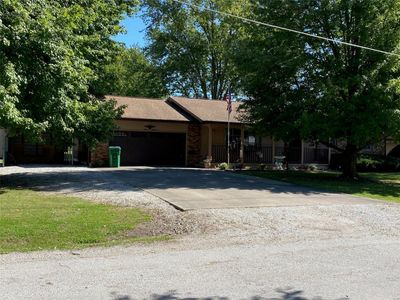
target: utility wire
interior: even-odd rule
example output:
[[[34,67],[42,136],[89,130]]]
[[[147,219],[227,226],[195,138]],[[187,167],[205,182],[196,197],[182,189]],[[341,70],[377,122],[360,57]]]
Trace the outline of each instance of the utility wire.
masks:
[[[222,15],[230,17],[239,19],[246,22],[264,26],[284,31],[286,31],[306,36],[314,38],[332,42],[344,45],[349,46],[355,47],[388,55],[400,57],[400,54],[398,54],[373,48],[355,44],[342,41],[335,39],[325,37],[300,31],[284,27],[262,22],[254,20],[244,17],[225,12],[224,12],[209,8],[183,1],[179,0],[171,0],[181,4],[187,5],[200,10],[204,10],[216,13]]]

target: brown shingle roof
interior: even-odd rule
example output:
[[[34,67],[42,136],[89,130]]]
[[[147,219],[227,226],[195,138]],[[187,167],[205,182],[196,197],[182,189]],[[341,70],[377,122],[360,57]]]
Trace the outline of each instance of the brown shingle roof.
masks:
[[[106,99],[113,99],[117,101],[117,106],[127,105],[126,106],[124,113],[122,117],[124,119],[153,120],[170,121],[179,121],[188,122],[189,120],[168,104],[165,100],[159,99],[138,98],[134,97],[108,96],[106,96]]]
[[[176,104],[180,107],[192,115],[197,119],[203,122],[227,122],[227,105],[226,101],[220,100],[193,99],[182,97],[175,97],[173,96],[166,100]],[[232,102],[232,112],[229,120],[233,123],[241,123],[239,117],[241,113],[238,109],[241,102]]]

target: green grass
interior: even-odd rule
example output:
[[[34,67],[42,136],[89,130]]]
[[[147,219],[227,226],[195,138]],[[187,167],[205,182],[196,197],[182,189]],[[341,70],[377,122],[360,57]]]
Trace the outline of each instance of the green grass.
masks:
[[[35,191],[19,189],[0,189],[0,253],[6,253],[16,251],[20,252],[49,249],[77,249],[92,246],[105,246],[135,241],[149,241],[163,237],[130,237],[127,233],[139,224],[151,220],[150,216],[137,209],[88,202],[77,198],[43,194]]]
[[[250,175],[271,179],[279,180],[305,186],[333,192],[338,192],[375,199],[390,201],[400,203],[400,173],[361,173],[359,181],[352,181],[344,180],[339,178],[339,173],[333,172],[316,172],[290,171],[288,175],[285,171],[246,171],[243,173]]]

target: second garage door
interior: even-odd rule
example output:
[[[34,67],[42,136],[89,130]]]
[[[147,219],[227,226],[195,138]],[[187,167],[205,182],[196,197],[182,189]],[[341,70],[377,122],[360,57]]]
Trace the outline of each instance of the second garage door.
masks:
[[[185,166],[186,139],[186,134],[182,133],[170,133],[148,132],[118,132],[114,137],[110,145],[121,147],[121,165],[141,165],[180,166]]]

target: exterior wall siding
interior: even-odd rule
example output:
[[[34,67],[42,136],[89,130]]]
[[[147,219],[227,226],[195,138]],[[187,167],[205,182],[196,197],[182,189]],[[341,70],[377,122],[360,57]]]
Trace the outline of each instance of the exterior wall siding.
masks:
[[[386,155],[388,155],[393,149],[399,145],[399,144],[394,142],[393,140],[389,140],[387,143],[386,148]]]
[[[183,133],[187,133],[189,124],[184,122],[171,122],[151,121],[121,120],[117,120],[116,125],[118,126],[118,130],[125,131],[149,131],[148,126],[155,126],[150,130],[153,132],[160,132]]]
[[[227,126],[227,124],[223,124],[215,123],[216,124],[211,124],[213,131],[212,141],[213,139],[213,145],[224,146],[225,146],[225,137]],[[241,125],[235,124],[231,124],[230,127],[232,129],[237,128],[235,129],[240,129],[241,127]]]
[[[202,158],[206,158],[208,154],[208,145],[209,131],[209,127],[206,125],[202,125],[201,128],[201,154]]]

